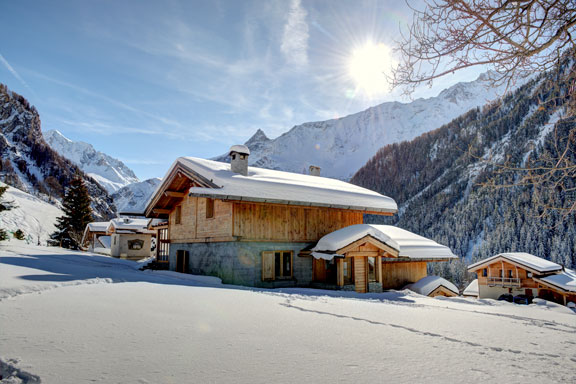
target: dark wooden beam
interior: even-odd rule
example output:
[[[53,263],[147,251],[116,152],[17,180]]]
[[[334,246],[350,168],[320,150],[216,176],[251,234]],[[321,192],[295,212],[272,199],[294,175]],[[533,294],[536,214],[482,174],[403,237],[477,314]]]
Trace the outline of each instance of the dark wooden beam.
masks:
[[[183,198],[186,196],[186,192],[169,191],[165,191],[164,194],[165,196],[170,197]]]

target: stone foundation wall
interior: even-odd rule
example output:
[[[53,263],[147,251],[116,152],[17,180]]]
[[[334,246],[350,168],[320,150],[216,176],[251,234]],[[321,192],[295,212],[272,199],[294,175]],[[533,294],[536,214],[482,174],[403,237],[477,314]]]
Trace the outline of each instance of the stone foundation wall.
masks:
[[[171,271],[176,269],[176,255],[178,250],[185,250],[189,252],[189,259],[188,272],[193,274],[217,276],[226,284],[232,284],[267,288],[297,286],[308,286],[312,279],[312,257],[299,257],[298,254],[308,243],[245,242],[244,242],[216,242],[212,243],[171,243],[169,259]],[[262,282],[262,251],[293,251],[293,278],[286,280],[278,280],[271,282]]]

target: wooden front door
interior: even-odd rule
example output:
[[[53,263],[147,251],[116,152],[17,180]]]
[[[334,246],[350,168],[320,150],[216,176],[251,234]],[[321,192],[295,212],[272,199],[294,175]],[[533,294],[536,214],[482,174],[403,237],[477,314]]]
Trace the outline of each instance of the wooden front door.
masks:
[[[176,264],[176,272],[185,273],[187,273],[189,261],[189,252],[184,250],[179,250],[177,251]]]

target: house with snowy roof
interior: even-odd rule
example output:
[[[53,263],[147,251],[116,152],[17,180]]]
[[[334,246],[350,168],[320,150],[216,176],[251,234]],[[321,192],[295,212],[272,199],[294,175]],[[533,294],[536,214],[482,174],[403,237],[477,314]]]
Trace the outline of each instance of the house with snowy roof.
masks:
[[[479,298],[490,298],[497,299],[501,294],[524,295],[531,297],[537,297],[566,305],[569,302],[576,303],[576,273],[548,260],[526,253],[516,252],[518,253],[502,253],[480,261],[468,266],[468,271],[477,274],[477,293]]]
[[[319,176],[319,169],[313,166],[309,175],[278,171],[248,166],[249,148],[240,145],[230,148],[230,163],[226,163],[190,157],[180,157],[175,161],[146,205],[145,217],[167,219],[168,258],[170,269],[181,272],[219,276],[226,283],[265,287],[310,286],[314,284],[341,289],[352,289],[362,292],[401,288],[405,285],[417,281],[426,275],[426,262],[447,260],[455,257],[447,248],[408,232],[387,226],[371,226],[363,224],[364,214],[393,215],[397,210],[396,202],[391,198],[367,189],[341,181]]]
[[[95,222],[87,224],[84,233],[82,241],[87,247],[88,251],[105,254],[115,257],[133,260],[137,260],[150,257],[151,253],[151,242],[155,231],[148,228],[150,220],[124,217],[119,217],[106,222]]]

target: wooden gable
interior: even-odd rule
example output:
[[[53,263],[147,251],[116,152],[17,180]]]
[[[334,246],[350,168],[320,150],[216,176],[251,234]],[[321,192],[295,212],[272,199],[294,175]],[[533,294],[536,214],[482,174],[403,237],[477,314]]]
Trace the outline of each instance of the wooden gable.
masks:
[[[163,182],[156,192],[147,208],[145,213],[146,217],[163,218],[168,218],[169,213],[173,210],[175,206],[181,203],[184,198],[188,195],[188,192],[191,187],[215,188],[219,187],[201,175],[178,164],[177,164]]]
[[[398,257],[399,252],[386,244],[369,235],[359,239],[336,251],[337,254],[345,254],[350,257],[359,256],[375,256]]]

